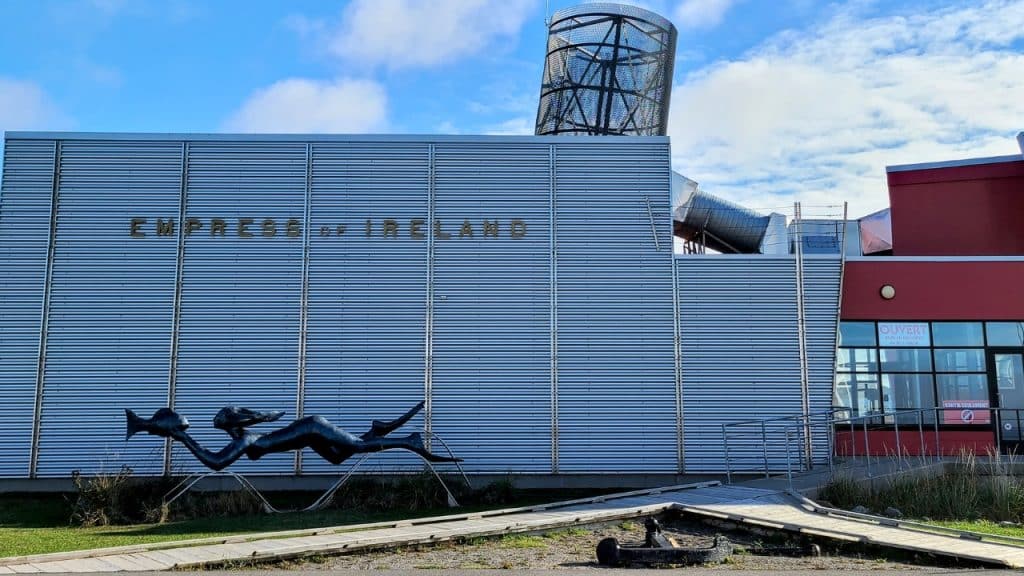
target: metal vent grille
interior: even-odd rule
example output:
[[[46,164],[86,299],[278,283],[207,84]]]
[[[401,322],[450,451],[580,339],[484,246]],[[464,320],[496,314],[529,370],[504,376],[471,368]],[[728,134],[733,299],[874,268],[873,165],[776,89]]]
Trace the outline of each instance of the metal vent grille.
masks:
[[[587,4],[555,13],[550,25],[547,54],[535,131],[537,135],[573,134],[578,135],[665,135],[669,105],[677,31],[670,21],[656,14],[636,7],[613,4]]]

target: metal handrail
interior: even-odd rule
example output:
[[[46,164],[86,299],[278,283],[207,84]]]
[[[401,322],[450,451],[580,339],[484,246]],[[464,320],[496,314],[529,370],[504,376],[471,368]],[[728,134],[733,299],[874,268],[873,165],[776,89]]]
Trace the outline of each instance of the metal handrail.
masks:
[[[916,437],[921,458],[926,457],[928,445],[925,430],[926,416],[931,415],[928,432],[934,434],[934,458],[940,460],[944,453],[939,432],[940,413],[956,409],[936,406],[927,408],[901,408],[886,412],[854,415],[851,407],[835,407],[826,411],[754,420],[739,421],[721,424],[727,481],[731,483],[733,472],[756,472],[770,478],[772,471],[769,461],[769,438],[773,435],[783,437],[786,462],[786,475],[791,487],[793,474],[813,468],[813,439],[816,429],[822,427],[827,446],[826,459],[831,472],[835,453],[835,433],[849,425],[851,457],[855,457],[858,427],[864,434],[864,463],[868,478],[872,476],[868,426],[876,423],[893,426],[895,438],[895,454],[898,469],[902,471],[905,453],[909,456],[909,445],[902,438],[909,432],[900,430],[909,417],[910,424],[917,423]],[[762,467],[742,469],[734,468],[730,447],[730,440],[755,438],[760,436]],[[986,412],[989,420],[983,423],[993,427],[997,453],[1002,451],[1002,424],[1013,420],[1017,422],[1017,431],[1021,430],[1023,408],[981,407],[972,409],[975,413]],[[797,442],[800,465],[794,471],[792,443]],[[751,431],[741,429],[755,424],[760,429]],[[1013,414],[1012,420],[1005,419],[1004,412]]]

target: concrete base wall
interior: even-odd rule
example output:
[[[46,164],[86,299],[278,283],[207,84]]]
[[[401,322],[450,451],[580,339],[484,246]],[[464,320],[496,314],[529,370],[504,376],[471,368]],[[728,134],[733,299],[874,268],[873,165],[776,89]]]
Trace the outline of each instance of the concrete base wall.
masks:
[[[522,489],[609,489],[615,488],[632,489],[651,488],[716,480],[725,481],[724,476],[709,475],[633,474],[539,474],[535,475],[473,475],[469,477],[473,486],[479,488],[493,482],[511,481],[515,487]],[[341,477],[333,475],[285,476],[252,476],[245,476],[257,489],[267,491],[325,491]],[[0,479],[0,493],[51,493],[76,491],[70,478],[45,478],[41,479]],[[194,489],[202,491],[227,491],[240,489],[238,482],[230,476],[220,475],[206,478],[198,483]],[[393,479],[399,477],[394,475],[356,475],[352,479]]]

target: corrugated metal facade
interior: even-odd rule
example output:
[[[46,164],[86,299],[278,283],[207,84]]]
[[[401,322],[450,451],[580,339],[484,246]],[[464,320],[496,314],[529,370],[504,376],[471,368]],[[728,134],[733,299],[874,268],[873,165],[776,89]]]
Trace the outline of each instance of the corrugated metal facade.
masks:
[[[67,141],[60,145],[56,221],[46,337],[37,470],[38,476],[67,476],[70,467],[115,472],[128,461],[141,473],[160,473],[163,469],[163,444],[155,438],[126,443],[123,427],[98,424],[123,421],[125,406],[148,414],[167,403],[167,374],[174,292],[176,244],[158,237],[132,238],[125,227],[136,214],[177,215],[182,144],[174,142],[151,143]]]
[[[9,433],[0,450],[0,476],[28,476],[37,384],[42,390],[37,473],[42,476],[115,469],[125,462],[144,474],[196,469],[193,458],[177,450],[165,463],[164,442],[149,436],[123,442],[123,406],[145,415],[168,403],[192,420],[195,438],[216,451],[225,439],[209,422],[224,404],[322,415],[358,434],[372,418],[393,418],[425,398],[429,416],[413,422],[441,435],[476,472],[676,472],[678,457],[673,291],[669,204],[669,151],[667,138],[285,137],[8,134],[0,212],[4,284],[0,422]],[[283,453],[231,468],[246,473],[289,473],[297,470],[295,457]],[[402,454],[376,457],[366,471],[405,470],[418,461]],[[303,473],[337,471],[308,454],[300,462]],[[54,242],[50,245],[50,197],[58,198]],[[53,186],[54,151],[60,151],[58,186]],[[38,375],[40,341],[46,344],[42,375]]]
[[[40,323],[44,302],[54,172],[55,142],[43,140],[7,140],[4,150],[4,161],[0,194],[0,325],[0,428],[4,432],[4,438],[0,445],[0,477],[27,477],[29,473],[36,397],[37,372],[39,365]]]
[[[789,416],[802,413],[801,377],[796,284],[796,260],[794,256],[732,255],[724,256],[684,256],[676,259],[682,356],[682,398],[684,417],[685,470],[689,473],[725,471],[722,424],[736,421]],[[811,413],[827,409],[831,406],[840,266],[839,257],[804,256],[804,304],[809,375],[808,383]],[[738,433],[730,444],[730,460],[734,469],[763,470],[763,453],[759,427],[753,426],[743,431],[756,435],[748,437],[746,446]],[[784,438],[775,437],[768,447],[769,467],[777,471],[786,469]],[[815,440],[816,456],[828,444]],[[799,458],[794,445],[793,457]]]
[[[429,209],[430,144],[425,142],[391,143],[322,143],[312,145],[309,266],[304,414],[319,414],[355,433],[364,431],[372,419],[391,418],[403,413],[424,398],[425,342],[427,283],[427,228],[423,225],[424,238],[414,238],[408,227],[413,218],[425,219]],[[392,452],[374,457],[365,470],[420,465],[417,456]],[[338,469],[309,451],[303,455],[302,470],[308,473],[323,473]],[[385,219],[401,223],[397,235],[382,237]],[[407,426],[422,429],[424,420],[420,415]],[[370,220],[370,232],[367,236],[366,220]]]
[[[558,471],[563,472],[595,471],[594,460],[603,462],[599,470],[613,472],[678,472],[676,391],[671,230],[660,223],[670,221],[669,197],[659,191],[670,179],[669,160],[656,145],[623,147],[610,140],[600,145],[561,145],[556,149],[557,313]]]
[[[262,410],[284,409],[294,415],[296,398],[303,247],[302,233],[288,235],[287,220],[303,221],[306,192],[306,145],[298,142],[195,142],[188,142],[185,195],[187,217],[197,221],[184,243],[173,408],[192,420],[191,434],[204,446],[217,449],[226,442],[224,432],[212,428],[212,417],[222,407],[229,404]],[[236,472],[293,472],[295,458],[290,454],[271,454],[257,462],[241,461],[231,467]],[[203,467],[176,442],[171,470],[197,470]],[[271,219],[274,225],[264,228],[265,219]],[[224,221],[223,230],[216,219]]]

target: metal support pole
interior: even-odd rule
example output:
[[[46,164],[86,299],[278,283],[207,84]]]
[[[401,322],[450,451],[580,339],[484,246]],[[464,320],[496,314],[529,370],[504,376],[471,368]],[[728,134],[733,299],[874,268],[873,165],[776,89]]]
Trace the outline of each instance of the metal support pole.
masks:
[[[766,479],[769,477],[769,471],[768,450],[767,445],[766,424],[765,420],[761,420],[761,433],[762,439],[763,455],[764,475]]]
[[[935,453],[936,461],[940,461],[942,457],[941,442],[939,431],[939,419],[940,415],[939,410],[936,406],[933,410],[935,416],[933,425],[934,427]]]
[[[62,154],[63,141],[57,139],[54,143],[51,188],[49,203],[49,219],[47,245],[47,253],[44,272],[42,303],[40,313],[40,327],[37,354],[37,362],[35,378],[35,386],[34,407],[29,459],[29,478],[36,478],[40,453],[41,425],[45,387],[47,344],[56,238],[56,232],[58,209],[60,199]]]
[[[435,144],[428,144],[428,189],[427,208],[429,225],[426,237],[427,242],[426,299],[424,349],[424,397],[425,407],[424,412],[425,448],[430,451],[433,428],[433,400],[432,387],[433,365],[433,336],[435,291],[434,286],[435,250],[435,225],[436,165]]]
[[[305,176],[305,187],[303,211],[303,242],[302,249],[301,284],[299,294],[299,322],[298,347],[296,406],[296,418],[302,418],[304,414],[306,374],[307,361],[310,257],[312,230],[311,216],[313,153],[312,144],[307,142],[305,148],[306,165]],[[295,475],[301,475],[303,450],[295,451],[294,468]]]
[[[786,460],[787,470],[787,476],[789,489],[792,493],[793,489],[791,455],[790,456],[791,433],[790,429],[786,427],[785,432]]]

